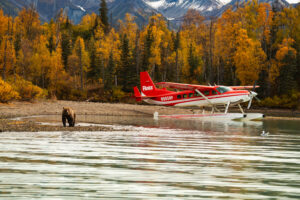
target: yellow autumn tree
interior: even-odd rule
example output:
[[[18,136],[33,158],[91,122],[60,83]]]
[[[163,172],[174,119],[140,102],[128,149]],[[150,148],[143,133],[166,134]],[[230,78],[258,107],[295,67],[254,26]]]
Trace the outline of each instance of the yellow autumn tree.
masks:
[[[119,30],[120,35],[122,35],[126,34],[128,38],[129,42],[129,47],[133,49],[135,46],[136,41],[136,36],[138,28],[137,24],[134,22],[135,18],[131,15],[128,13],[126,13],[124,22],[121,20],[119,20],[120,27]]]
[[[79,87],[82,91],[84,88],[85,83],[86,79],[86,76],[89,69],[89,57],[88,53],[85,49],[85,45],[84,40],[80,37],[78,37],[75,43],[75,44],[72,55],[69,58],[68,65],[69,63],[69,70],[75,77],[75,79],[76,83],[73,85],[77,85],[77,80],[79,79]]]
[[[282,65],[283,67],[283,63],[282,63],[286,55],[290,53],[292,54],[292,56],[296,58],[297,52],[292,46],[295,41],[291,38],[285,38],[282,43],[278,45],[278,50],[276,53],[276,59],[274,59],[272,60],[272,64],[270,69],[269,78],[272,83],[274,83],[276,79],[280,74],[280,69]]]
[[[237,37],[239,34],[239,32],[242,28],[242,24],[240,20],[242,15],[238,12],[233,12],[230,8],[223,13],[223,15],[217,20],[216,41],[216,46],[215,53],[219,59],[220,70],[225,72],[221,75],[226,77],[226,84],[237,84],[237,80],[235,71],[234,60],[234,56],[238,45],[237,42]]]
[[[237,38],[237,49],[234,56],[234,63],[236,67],[236,71],[237,77],[241,82],[242,85],[253,85],[256,80],[258,80],[259,74],[259,73],[262,69],[265,63],[266,56],[264,52],[260,46],[259,42],[253,40],[247,36],[247,31],[244,29],[240,29],[239,34]]]
[[[20,11],[18,17],[15,19],[18,30],[17,31],[22,33],[23,38],[28,40],[31,41],[35,40],[42,32],[42,30],[41,23],[39,19],[39,15],[35,8],[31,7],[27,9],[25,8],[24,8]]]
[[[162,15],[158,14],[153,16],[149,19],[149,23],[145,29],[141,33],[141,47],[142,45],[144,56],[143,54],[144,60],[143,61],[146,66],[142,66],[144,71],[145,70],[150,70],[152,73],[155,72],[163,71],[162,66],[162,60],[165,62],[164,58],[161,56],[165,54],[164,49],[168,49],[167,48],[169,44],[168,44],[171,40],[171,33],[168,29],[166,22],[162,16]]]
[[[186,14],[183,19],[182,30],[180,34],[181,42],[181,48],[183,56],[183,64],[182,73],[185,78],[183,81],[193,83],[199,83],[202,78],[203,66],[202,58],[203,54],[203,42],[205,35],[204,29],[205,29],[204,17],[200,15],[198,11],[190,9]]]
[[[121,51],[120,48],[120,37],[118,33],[116,32],[114,28],[112,28],[109,33],[105,35],[102,29],[98,31],[97,32],[96,45],[96,59],[100,64],[101,68],[101,74],[100,83],[103,83],[105,78],[105,72],[107,67],[109,63],[110,56],[111,54],[113,59],[117,64],[120,60]]]
[[[48,43],[47,39],[45,35],[41,35],[39,38],[38,42],[33,42],[33,54],[31,58],[27,73],[29,76],[28,80],[29,80],[43,88],[47,88],[49,84],[49,79],[48,81],[46,77],[48,72],[51,67],[51,55],[48,48],[47,47]]]
[[[16,60],[15,56],[15,52],[12,39],[11,37],[5,36],[0,43],[0,70],[2,73],[2,79],[5,80],[6,80],[7,76],[12,75],[14,72],[15,64]]]
[[[55,52],[52,52],[50,66],[49,70],[46,76],[46,77],[49,81],[49,83],[48,90],[51,97],[56,98],[57,95],[61,89],[61,86],[65,84],[64,81],[67,81],[63,79],[65,79],[66,75],[63,64],[62,57],[61,58],[62,51],[60,46],[58,46]]]
[[[162,41],[162,35],[164,34],[163,29],[165,28],[165,24],[163,22],[162,16],[160,15],[155,15],[150,18],[150,23],[146,29],[147,31],[147,28],[150,29],[151,32],[154,39],[153,43],[151,47],[151,55],[153,55],[149,58],[150,66],[153,68],[150,70],[155,71],[155,66],[161,64],[161,52],[160,45]]]
[[[270,35],[270,31],[274,14],[271,7],[269,3],[260,3],[256,0],[252,1],[250,1],[244,6],[246,7],[238,8],[240,9],[236,12],[240,12],[241,19],[239,20],[242,22],[243,26],[247,31],[248,37],[262,41],[268,42]]]
[[[5,34],[7,30],[7,27],[8,17],[4,15],[3,11],[4,10],[0,9],[0,41]]]

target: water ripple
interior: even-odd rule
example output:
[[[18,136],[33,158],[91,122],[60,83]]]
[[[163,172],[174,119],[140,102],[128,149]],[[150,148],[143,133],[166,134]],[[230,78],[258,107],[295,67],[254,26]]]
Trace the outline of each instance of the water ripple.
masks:
[[[223,133],[213,129],[209,131],[132,127],[133,131],[121,132],[99,132],[89,133],[85,132],[65,133],[58,132],[46,133],[0,133],[0,198],[7,199],[13,198],[24,199],[102,199],[117,198],[142,199],[282,199],[300,199],[300,175],[300,136],[295,132],[291,133],[275,132],[269,137],[261,137],[257,134],[249,134],[241,132]]]

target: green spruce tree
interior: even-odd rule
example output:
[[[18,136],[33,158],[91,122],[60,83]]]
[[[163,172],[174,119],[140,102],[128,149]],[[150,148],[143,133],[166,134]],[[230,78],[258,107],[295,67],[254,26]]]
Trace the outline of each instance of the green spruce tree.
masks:
[[[62,57],[65,68],[67,71],[68,61],[68,57],[71,55],[72,51],[72,41],[71,37],[67,31],[64,31],[62,34]]]
[[[286,94],[290,95],[292,91],[297,89],[297,75],[296,77],[297,67],[296,58],[293,54],[292,51],[289,51],[285,57],[283,61],[284,65],[280,67],[280,74],[278,78],[279,82],[278,81],[279,93],[281,95]]]
[[[108,14],[108,10],[107,5],[105,0],[101,0],[99,11],[100,16],[100,20],[102,24],[104,32],[107,34],[109,31],[109,27]]]
[[[89,76],[87,77],[93,81],[97,81],[101,76],[101,62],[99,57],[101,56],[97,55],[95,43],[95,41],[93,37],[92,38],[90,41],[88,51],[89,49],[90,63],[90,70],[87,75]]]
[[[149,64],[149,59],[151,56],[151,47],[154,41],[153,35],[151,29],[149,29],[148,28],[147,33],[145,40],[147,41],[145,41],[145,45],[143,51],[143,58],[142,63],[141,70],[144,71],[148,70],[150,63]]]
[[[133,65],[133,59],[130,52],[129,45],[129,40],[126,34],[124,34],[122,38],[121,51],[121,57],[120,70],[118,75],[120,84],[121,85],[123,86],[123,91],[126,92],[132,92],[132,88],[136,85],[137,80],[136,79],[136,69]]]
[[[190,77],[192,77],[194,73],[194,71],[197,67],[198,63],[198,61],[195,55],[194,54],[194,49],[192,44],[189,45],[188,58],[188,62],[190,69],[189,67]]]
[[[48,48],[51,54],[54,50],[55,52],[55,45],[56,47],[54,40],[54,36],[52,31],[51,28],[52,27],[54,23],[53,19],[51,19],[49,26],[50,32],[51,30],[50,37],[48,39],[47,49]]]
[[[107,66],[105,72],[105,77],[104,86],[106,90],[110,90],[112,89],[114,84],[115,70],[115,62],[113,57],[113,53],[111,52],[110,52],[108,65]]]

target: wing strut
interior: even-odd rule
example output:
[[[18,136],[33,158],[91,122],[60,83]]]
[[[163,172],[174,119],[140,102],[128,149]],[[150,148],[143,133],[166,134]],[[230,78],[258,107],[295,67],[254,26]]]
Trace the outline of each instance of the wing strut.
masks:
[[[226,114],[227,114],[230,104],[230,102],[229,100],[226,106],[225,113]]]
[[[210,106],[214,107],[212,108],[218,111],[216,112],[220,112],[219,109],[217,109],[213,103],[202,93],[197,89],[194,90],[199,94],[210,104],[212,105]]]

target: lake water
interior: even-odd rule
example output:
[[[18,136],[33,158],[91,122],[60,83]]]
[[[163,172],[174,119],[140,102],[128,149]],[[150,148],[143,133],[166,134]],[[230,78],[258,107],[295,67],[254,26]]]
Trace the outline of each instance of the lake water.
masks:
[[[151,118],[113,118],[106,117],[104,121],[127,127],[128,131],[100,132],[66,132],[14,133],[0,133],[0,199],[7,199],[122,199],[290,199],[300,199],[300,121],[269,120],[262,122],[243,123],[239,122],[210,122],[179,120],[163,120],[155,121]],[[263,130],[269,132],[269,136],[260,136]],[[135,126],[125,126],[131,124]]]

